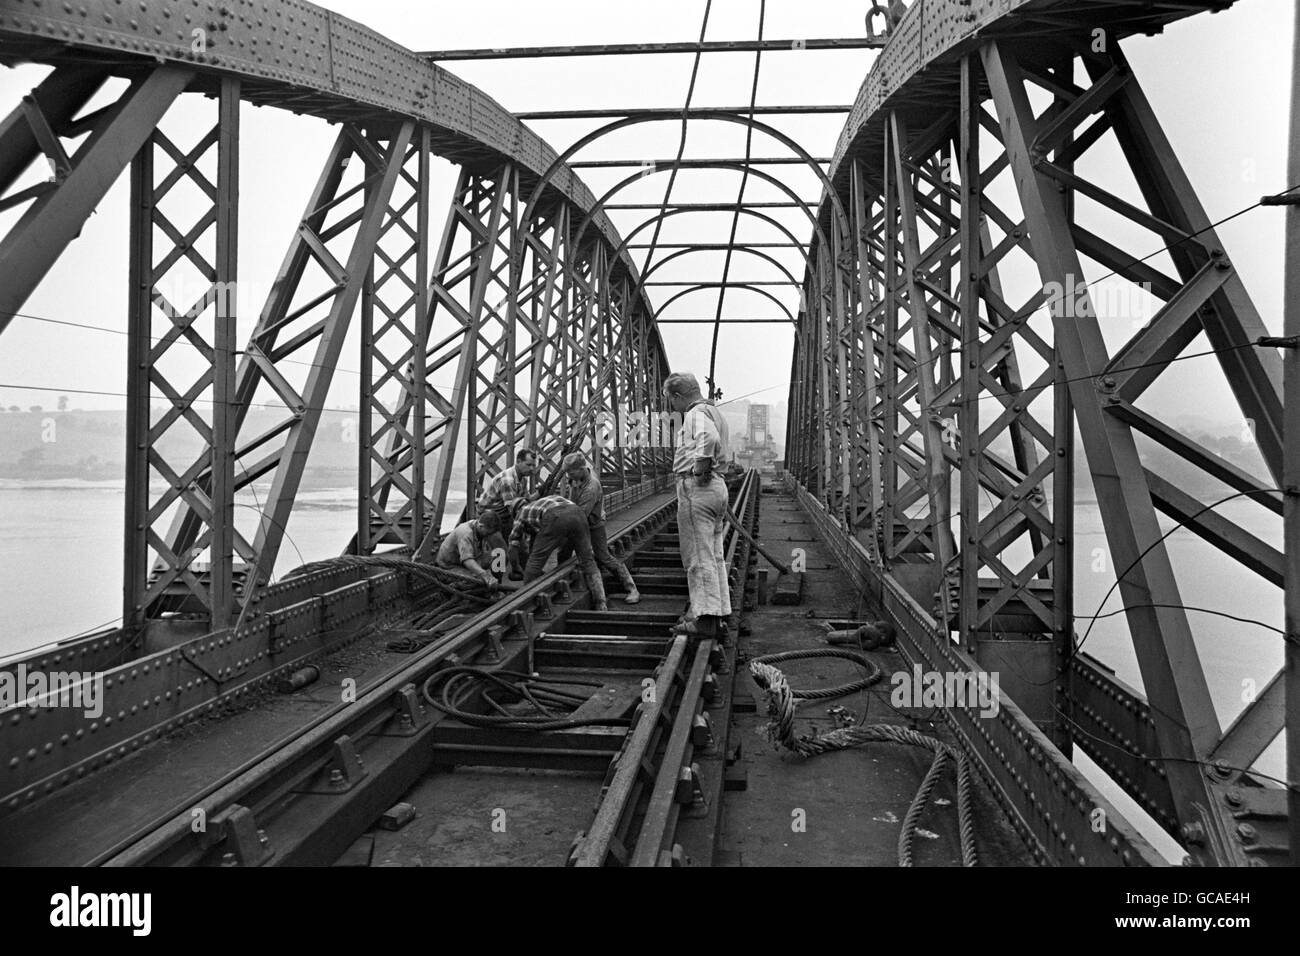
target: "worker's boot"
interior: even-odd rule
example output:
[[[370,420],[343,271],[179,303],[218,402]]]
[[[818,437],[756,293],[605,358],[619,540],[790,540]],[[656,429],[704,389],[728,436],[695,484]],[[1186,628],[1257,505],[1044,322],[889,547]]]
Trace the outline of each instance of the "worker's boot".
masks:
[[[627,593],[624,599],[625,604],[638,604],[641,598],[635,581],[631,573],[625,565],[619,565],[619,575],[622,583]]]
[[[589,573],[585,575],[592,599],[592,609],[598,611],[608,611],[608,605],[601,572],[598,570],[593,573]]]

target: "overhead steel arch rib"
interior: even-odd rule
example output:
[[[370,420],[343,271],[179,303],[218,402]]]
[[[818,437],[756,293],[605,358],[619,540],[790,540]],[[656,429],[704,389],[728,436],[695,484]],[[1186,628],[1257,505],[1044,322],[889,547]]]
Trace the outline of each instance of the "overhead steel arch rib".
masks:
[[[0,126],[0,209],[26,206],[0,244],[0,332],[13,318],[111,186],[129,166],[132,183],[129,336],[125,631],[138,633],[177,613],[229,628],[271,580],[352,315],[359,315],[362,344],[358,521],[352,552],[391,544],[426,552],[438,537],[454,472],[463,469],[470,492],[530,440],[549,454],[591,410],[650,410],[667,369],[662,341],[624,241],[582,181],[544,140],[484,92],[374,31],[310,3],[87,2],[71,7],[7,0],[0,4],[0,63],[46,63],[55,69]],[[339,131],[247,344],[234,339],[235,311],[225,292],[238,282],[239,103],[280,108],[338,124]],[[209,132],[187,152],[156,127],[181,94],[204,94],[216,103]],[[617,454],[615,481],[624,487],[660,478],[667,466],[661,449]],[[235,494],[260,478],[271,482],[253,536],[236,528]],[[430,208],[430,158],[443,157],[461,168],[447,211]],[[195,224],[172,222],[160,202],[180,182],[208,203]],[[169,461],[159,441],[173,427],[193,427],[205,446],[197,457]],[[169,349],[201,364],[197,380],[171,382],[158,361]],[[172,301],[177,267],[195,268],[208,287],[196,300]],[[82,118],[77,116],[110,76],[130,81],[119,100]],[[44,157],[55,171],[51,181],[10,192],[22,173]],[[541,368],[548,376],[546,421],[531,422]],[[573,250],[575,224],[590,215],[592,240]],[[250,418],[250,409],[270,403],[279,418],[270,424]],[[580,386],[588,367],[600,370],[599,386]],[[152,415],[152,397],[171,403],[160,419]],[[199,167],[216,155],[216,180]],[[63,141],[90,133],[75,149]]]
[[[1067,2],[1063,0],[914,0],[860,89],[834,152],[819,212],[826,240],[813,236],[792,366],[787,467],[860,579],[899,624],[907,654],[927,669],[1000,672],[1005,706],[996,721],[959,706],[943,713],[1036,853],[1051,862],[1132,865],[1163,860],[1068,761],[1079,746],[1201,865],[1285,862],[1286,829],[1274,783],[1248,769],[1283,729],[1280,675],[1224,729],[1215,710],[1158,515],[1171,517],[1233,562],[1278,585],[1285,558],[1157,470],[1135,440],[1140,434],[1274,516],[1281,514],[1282,419],[1281,364],[1275,350],[1253,345],[1267,330],[1124,55],[1121,41],[1232,3]],[[1075,437],[1086,456],[1144,689],[1134,690],[1082,650],[1074,622],[1091,612],[1073,606]],[[1215,353],[1198,370],[1221,377],[1250,423],[1267,474],[1252,476],[1135,403],[1201,334]],[[1087,286],[1102,271],[1156,301],[1155,316],[1112,355],[1101,332],[1123,318]],[[1138,185],[1139,204],[1074,171],[1076,160],[1109,136]],[[1000,276],[1019,268],[1042,284],[1028,300],[1012,299]],[[1150,235],[1133,249],[1109,220],[1092,225],[1096,207]],[[1231,805],[1258,808],[1272,836],[1237,827]],[[1163,246],[1172,265],[1159,267],[1143,258]],[[836,229],[839,208],[848,209],[848,232]]]
[[[118,3],[100,1],[77,4],[77,12],[66,12],[62,5],[37,4],[26,0],[6,0],[0,7],[3,62],[74,63],[84,68],[91,55],[99,72],[137,74],[163,64],[194,73],[191,89],[215,90],[220,76],[240,79],[242,99],[336,122],[414,121],[428,126],[434,153],[462,165],[489,167],[506,159],[520,166],[524,189],[551,166],[558,154],[542,138],[481,90],[367,27],[311,3],[253,0],[211,11],[209,3],[152,1],[131,4],[129,16]],[[592,207],[595,199],[578,174],[563,166],[547,183],[584,212]],[[612,248],[620,243],[607,216],[598,215],[595,224]],[[635,269],[629,256],[619,267]],[[200,39],[207,49],[194,52]]]

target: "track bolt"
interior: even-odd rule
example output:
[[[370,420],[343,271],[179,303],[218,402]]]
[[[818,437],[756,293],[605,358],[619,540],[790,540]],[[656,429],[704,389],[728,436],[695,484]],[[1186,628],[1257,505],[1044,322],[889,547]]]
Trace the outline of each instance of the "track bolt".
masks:
[[[1237,828],[1237,834],[1242,843],[1251,844],[1255,842],[1258,837],[1258,833],[1255,827],[1248,823],[1240,823]]]

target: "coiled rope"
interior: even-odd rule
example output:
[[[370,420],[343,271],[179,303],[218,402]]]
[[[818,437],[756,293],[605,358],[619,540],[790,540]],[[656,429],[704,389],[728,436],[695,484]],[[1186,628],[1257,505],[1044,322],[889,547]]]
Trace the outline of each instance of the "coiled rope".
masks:
[[[884,674],[879,667],[862,653],[831,648],[793,651],[765,655],[751,659],[751,672],[754,664],[772,664],[780,662],[821,658],[835,658],[848,660],[859,665],[867,671],[867,675],[857,680],[831,688],[810,690],[791,690],[791,695],[797,700],[826,700],[848,695],[868,688],[881,680]]]
[[[912,845],[921,816],[949,759],[957,764],[957,806],[963,866],[972,867],[978,864],[974,833],[972,780],[969,763],[965,755],[941,741],[906,728],[885,724],[844,727],[819,735],[797,736],[794,727],[796,699],[825,699],[825,692],[797,692],[792,690],[784,674],[770,663],[775,659],[789,660],[823,656],[847,657],[856,660],[861,654],[819,650],[770,655],[750,661],[750,672],[757,685],[767,693],[768,737],[774,743],[803,757],[850,748],[873,742],[895,743],[925,748],[934,753],[935,757],[907,811],[899,837],[898,856],[900,867],[911,867],[913,863]],[[872,664],[876,680],[869,680],[867,686],[879,679],[879,669]]]

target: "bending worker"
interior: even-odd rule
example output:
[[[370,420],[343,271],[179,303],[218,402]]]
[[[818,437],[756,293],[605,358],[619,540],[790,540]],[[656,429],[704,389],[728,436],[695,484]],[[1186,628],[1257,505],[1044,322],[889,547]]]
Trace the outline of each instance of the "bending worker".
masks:
[[[563,459],[562,466],[566,479],[562,490],[565,497],[583,510],[587,517],[592,549],[596,563],[601,568],[615,575],[621,582],[627,592],[624,601],[627,605],[640,602],[640,596],[634,579],[625,564],[614,557],[609,551],[608,538],[603,509],[603,487],[596,477],[586,456],[581,452],[573,452]],[[560,561],[566,560],[569,555],[563,548],[558,556]]]
[[[492,563],[493,537],[499,536],[500,524],[494,512],[485,512],[477,518],[461,523],[445,536],[440,545],[435,560],[436,567],[451,570],[463,570],[472,574],[489,587],[497,587],[498,579],[489,569]]]
[[[696,377],[688,373],[673,373],[665,380],[663,388],[665,402],[673,412],[684,416],[678,433],[673,465],[678,497],[678,526],[682,559],[687,575],[691,607],[682,622],[673,628],[673,632],[713,637],[717,635],[719,621],[731,614],[728,577],[724,562],[723,540],[728,504],[727,488],[720,474],[728,443],[728,427],[722,415],[702,394]]]
[[[509,549],[512,563],[516,561],[521,550],[531,537],[531,545],[523,576],[525,584],[540,577],[550,555],[558,549],[576,553],[591,595],[594,610],[608,610],[607,602],[600,571],[594,559],[587,517],[581,508],[560,495],[551,495],[531,502],[520,503],[515,514]]]

